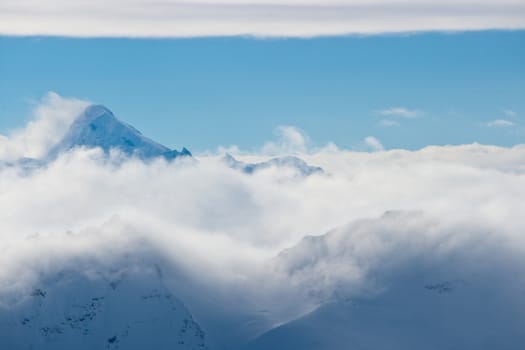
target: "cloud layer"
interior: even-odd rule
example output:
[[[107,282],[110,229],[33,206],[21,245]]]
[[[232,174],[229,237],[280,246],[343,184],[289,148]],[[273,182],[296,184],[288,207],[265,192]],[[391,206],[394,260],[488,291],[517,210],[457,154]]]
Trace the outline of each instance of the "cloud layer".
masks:
[[[474,262],[490,260],[490,271],[506,272],[509,265],[493,257],[523,257],[524,227],[522,204],[525,199],[525,147],[521,145],[510,148],[479,145],[428,147],[415,152],[400,150],[383,151],[374,138],[367,143],[378,152],[352,152],[330,147],[319,150],[308,150],[306,139],[296,128],[280,128],[278,141],[267,144],[261,152],[243,153],[241,160],[254,161],[267,159],[269,144],[272,152],[294,152],[313,165],[322,166],[326,173],[299,179],[291,174],[272,167],[250,175],[228,168],[218,155],[197,156],[200,161],[168,163],[160,159],[146,164],[134,158],[121,162],[121,155],[115,153],[108,160],[100,150],[80,149],[62,156],[47,166],[27,173],[16,167],[0,167],[0,306],[8,306],[13,296],[37,282],[44,276],[65,268],[82,270],[93,261],[97,265],[112,266],[129,257],[161,265],[168,284],[206,326],[216,331],[215,337],[225,333],[219,327],[230,327],[246,336],[299,316],[341,293],[346,296],[381,293],[392,282],[385,278],[394,267],[399,275],[424,261],[433,260],[432,271],[454,271],[469,260],[469,273],[485,276],[487,266]],[[304,244],[305,235],[319,236],[338,227],[320,246]],[[249,319],[257,319],[261,322],[249,332],[241,327]],[[293,259],[284,257],[282,251],[299,244]],[[51,95],[37,111],[45,110],[56,102]],[[420,213],[383,217],[384,212],[393,211]],[[36,115],[43,130],[53,116],[44,117]],[[519,288],[518,280],[508,280],[505,288]],[[64,106],[77,106],[78,101],[63,100]],[[3,149],[11,159],[20,153]],[[513,266],[522,276],[524,263]],[[70,120],[71,110],[58,119]],[[362,218],[383,218],[364,222]],[[44,132],[35,126],[35,135]]]
[[[523,29],[525,25],[525,6],[522,1],[514,0],[495,1],[487,0],[434,1],[340,0],[321,1],[317,0],[273,0],[243,1],[237,0],[189,1],[169,0],[160,2],[119,0],[109,2],[100,0],[80,1],[50,0],[46,1],[28,0],[7,0],[0,3],[0,33],[6,35],[53,35],[83,37],[184,37],[237,35],[305,37],[324,35],[363,34],[424,31],[451,31],[501,29]]]

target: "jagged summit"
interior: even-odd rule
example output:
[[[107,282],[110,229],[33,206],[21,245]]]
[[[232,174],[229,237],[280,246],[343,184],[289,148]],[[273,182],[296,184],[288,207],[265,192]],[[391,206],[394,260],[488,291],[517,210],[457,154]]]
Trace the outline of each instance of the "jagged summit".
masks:
[[[52,157],[76,147],[84,147],[91,148],[98,147],[103,149],[106,153],[115,148],[128,155],[136,156],[142,159],[149,159],[159,157],[164,157],[169,160],[173,159],[179,156],[191,156],[191,153],[185,148],[180,152],[176,150],[172,150],[144,136],[136,129],[132,126],[117,119],[113,113],[106,107],[102,105],[90,105],[76,118],[63,138],[53,149],[50,153]]]
[[[102,116],[106,116],[111,117],[116,119],[113,114],[106,106],[93,104],[93,105],[88,106],[84,111],[83,116],[86,118],[90,119],[94,119]]]
[[[248,174],[251,174],[260,170],[273,167],[280,168],[287,168],[295,170],[299,174],[303,176],[307,176],[315,174],[320,174],[324,172],[321,167],[311,166],[301,159],[297,157],[293,156],[276,157],[264,162],[256,163],[247,163],[237,160],[231,154],[227,153],[221,158],[226,164],[232,168],[240,170]]]

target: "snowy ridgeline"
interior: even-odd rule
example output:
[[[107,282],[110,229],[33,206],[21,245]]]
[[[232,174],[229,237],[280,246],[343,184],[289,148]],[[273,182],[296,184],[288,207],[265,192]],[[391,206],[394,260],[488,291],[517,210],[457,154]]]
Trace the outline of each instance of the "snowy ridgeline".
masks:
[[[101,105],[91,105],[86,108],[73,122],[61,140],[49,150],[48,155],[43,159],[22,158],[17,160],[8,162],[0,160],[0,168],[15,168],[23,172],[29,173],[34,170],[42,167],[62,154],[77,148],[99,148],[107,155],[113,150],[119,151],[126,157],[135,157],[144,161],[160,158],[170,161],[181,157],[192,158],[191,152],[183,147],[181,151],[173,150],[146,137],[139,131],[132,126],[116,118],[109,109]],[[258,171],[271,168],[282,170],[292,170],[296,175],[305,176],[323,173],[323,168],[309,165],[299,158],[293,156],[277,157],[261,163],[245,163],[237,160],[228,153],[222,159],[225,165],[248,174],[252,174]]]
[[[323,174],[324,172],[321,167],[313,166],[308,165],[306,162],[299,158],[294,156],[276,157],[264,162],[254,163],[247,163],[237,160],[231,154],[227,154],[221,159],[230,167],[239,170],[247,174],[252,174],[258,171],[272,168],[279,169],[290,170],[301,176],[308,176],[316,174]]]
[[[7,309],[0,309],[0,349],[20,350],[25,349],[199,349],[208,349],[203,331],[186,308],[162,283],[160,272],[153,268],[144,267],[139,270],[119,270],[104,274],[92,272],[88,275],[75,271],[57,273],[42,281]]]

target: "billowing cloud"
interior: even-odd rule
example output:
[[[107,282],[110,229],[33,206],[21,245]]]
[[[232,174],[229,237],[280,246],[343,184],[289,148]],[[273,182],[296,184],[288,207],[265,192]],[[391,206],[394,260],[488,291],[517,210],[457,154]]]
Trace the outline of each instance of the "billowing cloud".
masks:
[[[377,138],[372,136],[367,136],[364,141],[367,147],[373,151],[382,151],[384,150],[384,146],[382,144]]]
[[[304,153],[307,151],[309,140],[305,133],[299,129],[293,126],[280,126],[275,129],[275,135],[277,136],[277,140],[268,142],[263,146],[262,151],[263,154],[273,155],[280,154],[293,154]]]
[[[90,102],[72,98],[64,98],[54,92],[50,92],[37,104],[34,110],[34,118],[24,128],[12,131],[7,135],[0,135],[0,160],[12,160],[24,157],[29,158],[40,158],[46,155],[47,151],[60,140],[73,120]]]
[[[54,35],[84,37],[184,37],[237,35],[310,37],[321,35],[365,34],[443,30],[452,31],[498,29],[521,29],[525,27],[525,6],[521,0],[505,0],[501,1],[483,0],[436,1],[338,0],[321,1],[317,0],[268,0],[248,1],[234,0],[192,1],[170,0],[160,2],[119,0],[109,2],[100,0],[69,1],[61,0],[44,1],[32,0],[7,0],[0,3],[0,33],[6,35]]]
[[[15,294],[38,283],[43,277],[63,269],[83,271],[86,267],[119,265],[127,259],[161,266],[167,286],[184,301],[212,338],[226,334],[219,326],[242,333],[247,320],[259,320],[250,332],[258,332],[301,315],[338,295],[345,297],[375,295],[389,288],[392,281],[388,276],[402,276],[416,265],[422,275],[433,277],[428,283],[437,283],[442,278],[482,279],[486,276],[524,276],[523,264],[517,264],[525,246],[522,203],[525,199],[525,147],[521,145],[509,148],[475,144],[459,146],[434,146],[415,151],[352,152],[335,148],[305,151],[307,137],[293,127],[279,128],[283,140],[275,149],[294,150],[308,163],[323,167],[325,173],[302,178],[287,178],[276,169],[269,169],[250,175],[228,168],[218,155],[197,156],[198,162],[167,162],[161,159],[146,163],[133,158],[123,162],[117,153],[106,158],[101,151],[81,149],[65,154],[46,166],[28,173],[12,167],[0,168],[0,305],[7,308]],[[522,280],[509,278],[502,283],[494,285],[504,289],[520,289]],[[262,151],[240,156],[240,160],[268,159]],[[380,150],[380,142],[369,137],[369,144]]]

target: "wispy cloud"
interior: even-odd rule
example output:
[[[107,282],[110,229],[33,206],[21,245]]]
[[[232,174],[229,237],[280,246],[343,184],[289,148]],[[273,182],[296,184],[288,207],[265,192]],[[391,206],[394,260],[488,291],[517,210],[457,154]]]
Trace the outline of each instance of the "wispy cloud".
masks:
[[[411,109],[403,107],[393,107],[389,108],[377,111],[377,113],[381,115],[394,117],[405,118],[415,118],[422,115],[424,113],[423,112],[417,109]]]
[[[66,0],[43,1],[37,0],[5,0],[0,3],[0,34],[15,35],[53,35],[83,37],[184,37],[238,35],[308,37],[323,35],[365,34],[426,31],[452,31],[502,29],[525,29],[525,4],[520,0],[503,0],[499,1],[481,0],[445,0],[438,2],[431,0],[375,0],[371,1],[361,0],[197,0],[190,1],[176,0],[153,1],[145,0],[115,0],[111,1],[97,0],[70,1]]]
[[[486,123],[486,126],[491,127],[511,127],[516,125],[515,123],[509,120],[503,119],[497,119]]]
[[[516,117],[517,115],[518,114],[514,111],[510,109],[506,109],[502,111],[504,112],[503,113],[508,117]]]
[[[379,123],[380,126],[388,127],[392,127],[399,126],[400,124],[398,121],[389,119],[382,119]]]

